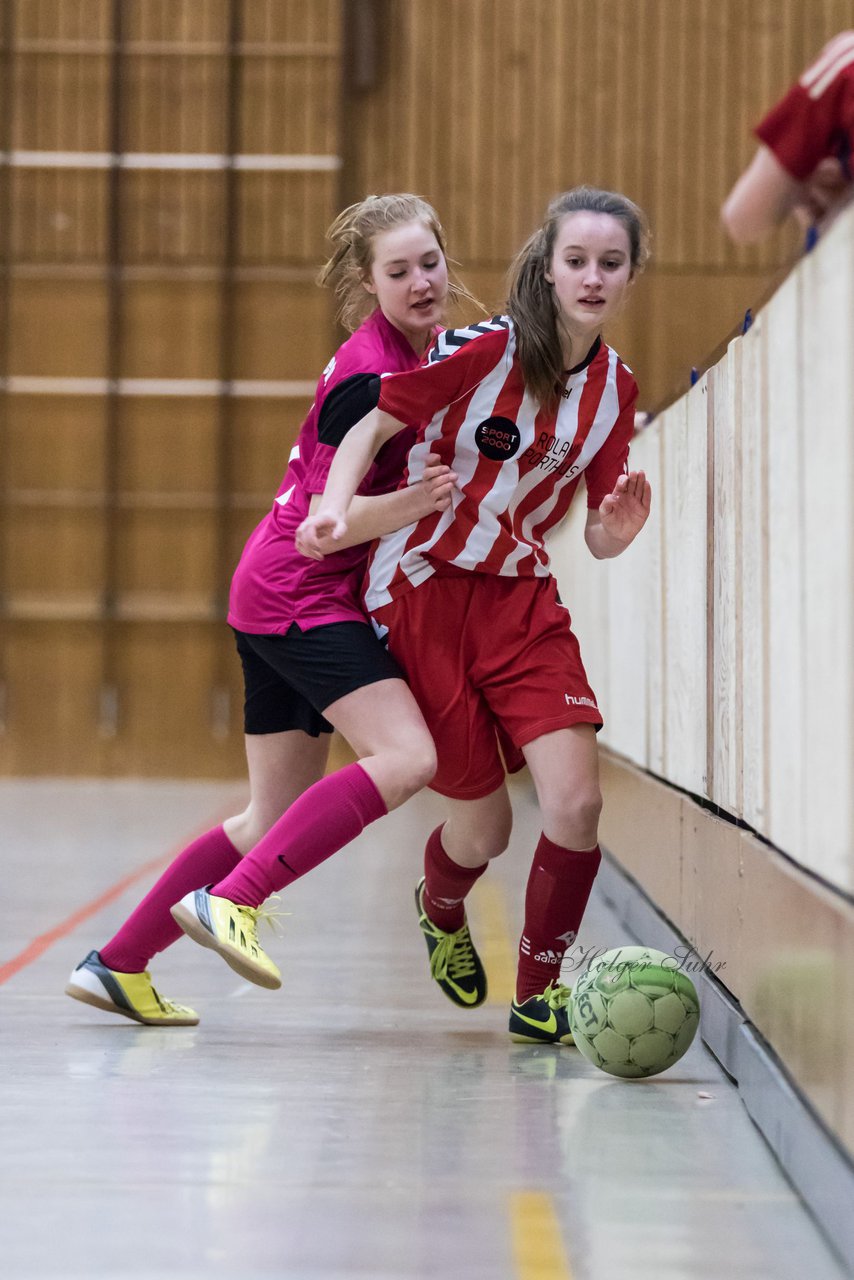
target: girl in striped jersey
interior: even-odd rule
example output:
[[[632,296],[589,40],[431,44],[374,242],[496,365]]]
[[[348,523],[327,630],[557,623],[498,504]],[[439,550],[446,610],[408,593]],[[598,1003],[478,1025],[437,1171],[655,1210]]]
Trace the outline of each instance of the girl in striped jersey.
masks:
[[[416,903],[434,978],[456,1004],[473,1008],[486,997],[486,978],[466,924],[464,900],[471,887],[509,841],[511,813],[499,743],[510,768],[528,762],[542,813],[542,831],[529,877],[510,1032],[514,1039],[570,1043],[566,988],[558,982],[563,954],[577,933],[599,862],[597,827],[601,805],[595,736],[602,719],[550,569],[544,537],[565,515],[583,474],[587,491],[586,543],[596,558],[617,556],[630,544],[648,518],[651,489],[643,474],[626,468],[638,389],[630,370],[602,340],[601,329],[616,313],[647,256],[646,222],[637,206],[621,195],[580,187],[560,196],[514,262],[507,316],[440,335],[426,366],[382,379],[376,409],[350,431],[336,454],[319,511],[298,530],[298,546],[309,556],[322,555],[328,540],[346,536],[351,497],[377,450],[418,413],[423,424],[409,458],[409,478],[419,477],[429,455],[437,454],[459,477],[451,506],[381,538],[369,569],[365,601],[377,627],[404,670],[434,736],[439,762],[431,787],[447,798],[448,820],[429,837]]]
[[[146,967],[153,956],[180,937],[183,925],[200,930],[206,945],[216,947],[224,936],[223,952],[237,970],[268,986],[280,985],[276,968],[255,944],[256,909],[270,893],[302,875],[353,837],[364,823],[400,803],[429,780],[435,765],[435,751],[422,717],[398,669],[367,623],[360,594],[370,538],[449,504],[453,475],[437,458],[431,460],[418,483],[398,489],[414,428],[409,429],[380,454],[360,491],[359,508],[348,536],[321,565],[305,560],[294,548],[294,532],[323,488],[330,463],[342,434],[376,401],[365,394],[374,374],[415,368],[437,332],[449,293],[471,297],[457,284],[449,283],[442,228],[432,207],[414,195],[371,196],[341,213],[328,232],[336,249],[319,278],[337,291],[343,322],[354,331],[326,367],[273,506],[249,538],[232,582],[229,613],[243,667],[250,796],[247,808],[199,837],[183,850],[112,939],[80,962],[65,989],[71,997],[150,1025],[189,1025],[199,1021],[194,1011],[158,995]],[[331,726],[339,728],[359,755],[360,761],[324,778]],[[172,917],[171,908],[188,894],[181,927]],[[194,890],[214,884],[215,894]]]

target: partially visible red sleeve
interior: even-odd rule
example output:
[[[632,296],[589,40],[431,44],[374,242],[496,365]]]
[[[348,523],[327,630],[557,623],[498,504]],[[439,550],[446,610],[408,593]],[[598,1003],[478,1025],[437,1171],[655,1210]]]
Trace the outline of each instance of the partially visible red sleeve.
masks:
[[[786,94],[769,112],[755,129],[755,134],[772,152],[781,165],[797,181],[806,181],[823,158],[839,153],[840,147],[850,149],[854,140],[854,65],[842,65],[834,76],[832,62],[825,54]],[[827,77],[821,74],[821,61],[829,63]]]
[[[589,509],[598,509],[605,496],[612,492],[619,476],[627,471],[630,443],[634,433],[635,412],[638,395],[637,382],[629,374],[630,380],[626,392],[627,398],[607,439],[583,472],[587,489],[587,504]]]
[[[427,423],[437,413],[473,389],[498,363],[507,348],[509,333],[506,328],[487,332],[467,342],[447,357],[434,363],[420,366],[412,371],[382,376],[378,407],[404,423]]]

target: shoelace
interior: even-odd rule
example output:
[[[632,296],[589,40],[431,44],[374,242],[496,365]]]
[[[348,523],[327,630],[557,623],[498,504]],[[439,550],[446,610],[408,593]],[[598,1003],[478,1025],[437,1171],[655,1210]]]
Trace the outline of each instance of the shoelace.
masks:
[[[151,992],[154,999],[161,1010],[165,1015],[174,1014],[183,1014],[185,1011],[184,1007],[166,998],[162,997],[155,987],[151,985]]]
[[[266,907],[252,908],[248,906],[235,904],[235,909],[243,922],[248,934],[257,946],[257,924],[263,921],[276,935],[281,934],[282,928],[279,921],[292,913],[281,911],[271,910]],[[280,902],[280,895],[272,895],[270,902]]]
[[[453,933],[446,933],[439,941],[430,958],[431,976],[437,980],[442,980],[449,976],[455,980],[475,975],[476,969],[473,948],[468,927],[464,927]]]
[[[550,983],[542,994],[542,998],[550,1009],[557,1012],[566,1007],[569,1003],[571,996],[571,988],[559,983]]]
[[[155,995],[158,1004],[165,1014],[174,1014],[183,1015],[186,1011],[184,1007],[166,998],[161,997],[155,990]]]

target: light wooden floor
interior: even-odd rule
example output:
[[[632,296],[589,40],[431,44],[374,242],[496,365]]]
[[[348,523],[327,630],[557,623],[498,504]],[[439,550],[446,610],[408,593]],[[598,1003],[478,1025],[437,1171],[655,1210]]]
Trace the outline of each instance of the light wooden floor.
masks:
[[[736,1092],[699,1041],[671,1072],[647,1082],[621,1082],[598,1072],[574,1050],[513,1046],[505,1034],[521,895],[537,829],[527,788],[516,790],[517,827],[510,853],[476,887],[469,915],[491,978],[491,999],[480,1011],[458,1011],[431,985],[411,898],[425,835],[441,818],[441,801],[426,794],[386,819],[288,893],[283,937],[269,947],[283,968],[285,987],[273,994],[242,982],[217,957],[183,940],[151,966],[160,989],[202,1012],[198,1029],[146,1029],[75,1003],[61,993],[69,971],[87,950],[104,942],[155,876],[153,867],[112,897],[106,892],[243,803],[243,787],[209,784],[0,781],[5,907],[0,955],[0,1143],[0,1274],[4,1280],[127,1280],[288,1277],[297,1280],[562,1280],[827,1279],[844,1275],[745,1114]],[[580,942],[593,947],[630,941],[594,897]]]

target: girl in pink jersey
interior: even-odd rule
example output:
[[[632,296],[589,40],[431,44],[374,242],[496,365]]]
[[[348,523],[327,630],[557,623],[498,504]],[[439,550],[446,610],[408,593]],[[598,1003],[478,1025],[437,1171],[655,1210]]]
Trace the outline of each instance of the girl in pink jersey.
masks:
[[[448,504],[454,476],[435,458],[411,485],[398,489],[414,428],[406,430],[378,454],[354,501],[350,530],[323,563],[308,561],[294,550],[294,533],[322,489],[341,435],[375,403],[379,373],[415,369],[435,335],[449,294],[466,294],[459,284],[449,284],[443,232],[434,210],[417,196],[371,196],[339,215],[328,233],[336,249],[319,278],[339,294],[342,322],[355,331],[325,368],[272,509],[249,538],[232,582],[229,613],[244,671],[246,747],[250,788],[249,807],[194,841],[177,858],[115,936],[74,970],[66,990],[74,998],[150,1025],[194,1025],[198,1015],[156,993],[147,970],[150,959],[182,935],[169,909],[192,889],[216,883],[215,896],[204,895],[204,924],[189,906],[180,924],[204,930],[211,946],[222,936],[224,952],[237,971],[278,986],[278,973],[269,961],[258,972],[255,909],[272,891],[297,878],[355,836],[364,824],[399,804],[428,781],[435,768],[435,751],[421,714],[396,665],[367,623],[360,596],[369,540]],[[324,779],[331,727],[339,729],[360,756],[359,761]],[[240,858],[254,847],[261,858],[243,871]],[[237,904],[211,908],[227,891]],[[213,916],[219,933],[206,932]]]
[[[429,837],[416,903],[433,975],[447,996],[465,1008],[481,1004],[487,980],[466,924],[464,897],[509,840],[511,815],[499,742],[528,763],[537,791],[543,825],[529,877],[510,1030],[513,1039],[571,1044],[567,1010],[569,990],[558,981],[563,954],[576,937],[600,859],[596,835],[601,804],[595,735],[602,719],[550,569],[544,535],[565,516],[583,472],[587,490],[586,544],[597,559],[616,556],[630,544],[648,518],[651,489],[643,474],[626,468],[638,388],[630,371],[601,338],[601,329],[616,313],[647,256],[645,220],[639,209],[623,196],[582,187],[556,198],[541,229],[524,245],[513,266],[507,316],[441,336],[421,369],[383,377],[377,408],[347,434],[331,469],[320,510],[301,525],[297,544],[310,556],[322,555],[331,540],[348,535],[351,497],[375,454],[419,411],[424,421],[408,464],[413,477],[436,454],[458,475],[451,505],[382,538],[372,558],[366,590],[368,610],[406,673],[436,742],[439,765],[431,786],[447,798],[448,820]]]

